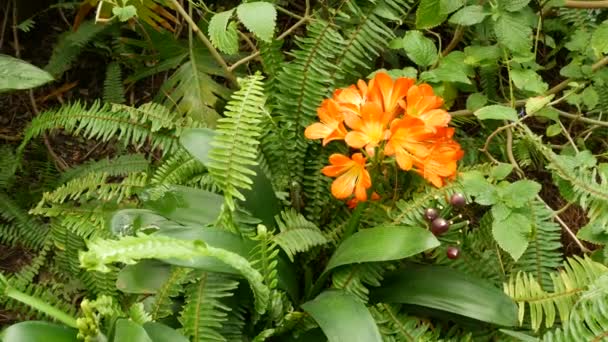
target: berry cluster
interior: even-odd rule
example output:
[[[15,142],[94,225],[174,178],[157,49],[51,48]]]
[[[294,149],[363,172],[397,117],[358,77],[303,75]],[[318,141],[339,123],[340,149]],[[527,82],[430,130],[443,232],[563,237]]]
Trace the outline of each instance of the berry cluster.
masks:
[[[454,223],[453,219],[449,219],[443,218],[439,208],[431,207],[424,210],[424,218],[428,221],[430,225],[429,227],[431,232],[436,236],[440,236],[446,233]],[[466,197],[461,193],[455,193],[450,197],[449,202],[451,208],[460,209],[466,205]],[[457,259],[460,255],[460,248],[456,246],[448,246],[446,254],[449,259]],[[447,212],[443,212],[444,215],[452,211],[448,209]],[[462,216],[458,214],[457,218],[461,218]]]

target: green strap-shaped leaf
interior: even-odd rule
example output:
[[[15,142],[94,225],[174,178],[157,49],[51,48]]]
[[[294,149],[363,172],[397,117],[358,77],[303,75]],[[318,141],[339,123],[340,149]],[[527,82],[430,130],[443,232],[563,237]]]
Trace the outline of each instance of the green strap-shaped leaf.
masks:
[[[481,279],[475,278],[446,267],[436,266],[414,266],[399,270],[392,275],[387,276],[380,287],[372,289],[370,297],[375,301],[387,303],[399,303],[416,305],[452,313],[482,321],[503,326],[514,326],[518,325],[517,316],[517,307],[514,301],[499,289],[493,287]]]
[[[155,322],[146,322],[143,327],[152,340],[154,342],[188,342],[187,338],[173,329],[163,324]]]
[[[28,89],[36,87],[54,80],[53,76],[47,72],[22,60],[9,56],[0,54],[0,92],[11,90]]]
[[[241,4],[237,8],[237,14],[240,20],[248,30],[252,32],[255,36],[262,40],[271,43],[276,24],[276,10],[271,3],[262,1],[250,2]]]
[[[153,341],[142,326],[137,323],[127,319],[119,319],[116,323],[115,333],[114,340],[116,342],[126,341],[135,342],[153,342]]]
[[[32,342],[36,341],[55,342],[78,342],[77,336],[78,330],[55,324],[39,321],[27,321],[25,322],[17,323],[7,328],[0,336],[0,340],[7,342]]]
[[[335,290],[329,290],[322,293],[313,300],[303,304],[302,308],[315,319],[327,337],[329,342],[369,342],[382,341],[378,328],[368,308],[355,297],[347,292]]]
[[[433,234],[427,230],[416,227],[392,226],[385,226],[361,230],[342,242],[332,256],[324,272],[325,273],[338,266],[356,263],[385,261],[403,259],[417,254],[429,249],[439,246],[440,244]]]
[[[241,256],[227,250],[208,246],[202,241],[192,241],[180,240],[160,235],[147,236],[140,235],[135,237],[128,236],[118,240],[96,240],[88,243],[88,251],[80,253],[79,258],[81,266],[88,269],[103,272],[109,271],[108,264],[119,262],[127,264],[135,264],[138,260],[156,258],[172,264],[183,265],[175,260],[189,260],[199,257],[210,257],[215,258],[227,265],[226,272],[233,273],[230,268],[237,270],[242,276],[248,280],[255,297],[255,307],[257,312],[261,314],[265,312],[269,302],[270,290],[263,282],[263,276],[251,266],[247,260]]]

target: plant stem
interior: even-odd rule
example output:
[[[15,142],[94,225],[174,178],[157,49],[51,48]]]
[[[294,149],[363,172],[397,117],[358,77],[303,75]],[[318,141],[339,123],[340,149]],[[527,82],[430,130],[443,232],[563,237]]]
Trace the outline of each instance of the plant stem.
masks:
[[[587,9],[598,8],[608,8],[608,0],[590,1],[566,0],[564,7],[575,8]]]
[[[456,29],[452,38],[452,39],[446,47],[440,54],[444,57],[450,53],[458,44],[461,40],[463,36],[464,32],[464,26],[463,26],[458,25]]]
[[[223,58],[193,20],[184,9],[177,0],[170,0],[175,7],[178,12],[186,21],[202,43],[206,46],[209,51],[214,59],[218,62],[224,71],[226,76],[233,86],[238,86],[237,82],[236,77]]]

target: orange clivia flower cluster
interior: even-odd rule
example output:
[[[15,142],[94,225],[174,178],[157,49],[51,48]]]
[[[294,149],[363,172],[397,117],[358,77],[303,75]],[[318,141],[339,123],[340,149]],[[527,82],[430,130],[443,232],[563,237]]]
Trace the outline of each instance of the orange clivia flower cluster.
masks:
[[[329,159],[330,165],[322,169],[323,174],[330,177],[336,177],[331,187],[332,194],[339,199],[346,199],[354,195],[348,206],[367,200],[367,191],[372,185],[372,180],[366,167],[367,157],[374,157],[380,148],[383,156],[394,156],[397,164],[402,170],[417,172],[434,185],[440,187],[456,175],[457,163],[464,153],[459,144],[453,140],[454,129],[447,126],[452,117],[443,108],[443,99],[435,95],[430,85],[426,84],[416,85],[414,80],[409,78],[399,78],[395,80],[385,73],[378,73],[367,83],[360,79],[356,85],[335,91],[332,98],[323,101],[317,112],[320,122],[316,122],[305,129],[305,136],[309,139],[321,139],[324,146],[333,140],[343,140],[349,147],[360,150],[350,157],[340,154],[332,154]],[[374,200],[378,195],[374,193]]]

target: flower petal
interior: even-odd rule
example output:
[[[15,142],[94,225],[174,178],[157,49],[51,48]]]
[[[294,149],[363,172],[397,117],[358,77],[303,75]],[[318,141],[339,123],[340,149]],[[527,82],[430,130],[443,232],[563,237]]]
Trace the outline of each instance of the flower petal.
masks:
[[[331,128],[326,125],[322,123],[313,123],[312,125],[308,126],[305,130],[304,134],[307,139],[320,139],[324,138],[329,135],[333,131],[332,128]]]
[[[357,179],[356,172],[350,171],[335,179],[331,186],[331,191],[334,196],[338,199],[344,199],[350,196],[353,192]]]
[[[345,137],[345,141],[350,147],[355,148],[362,148],[370,142],[370,140],[368,136],[361,132],[356,131],[352,131],[347,133]]]

